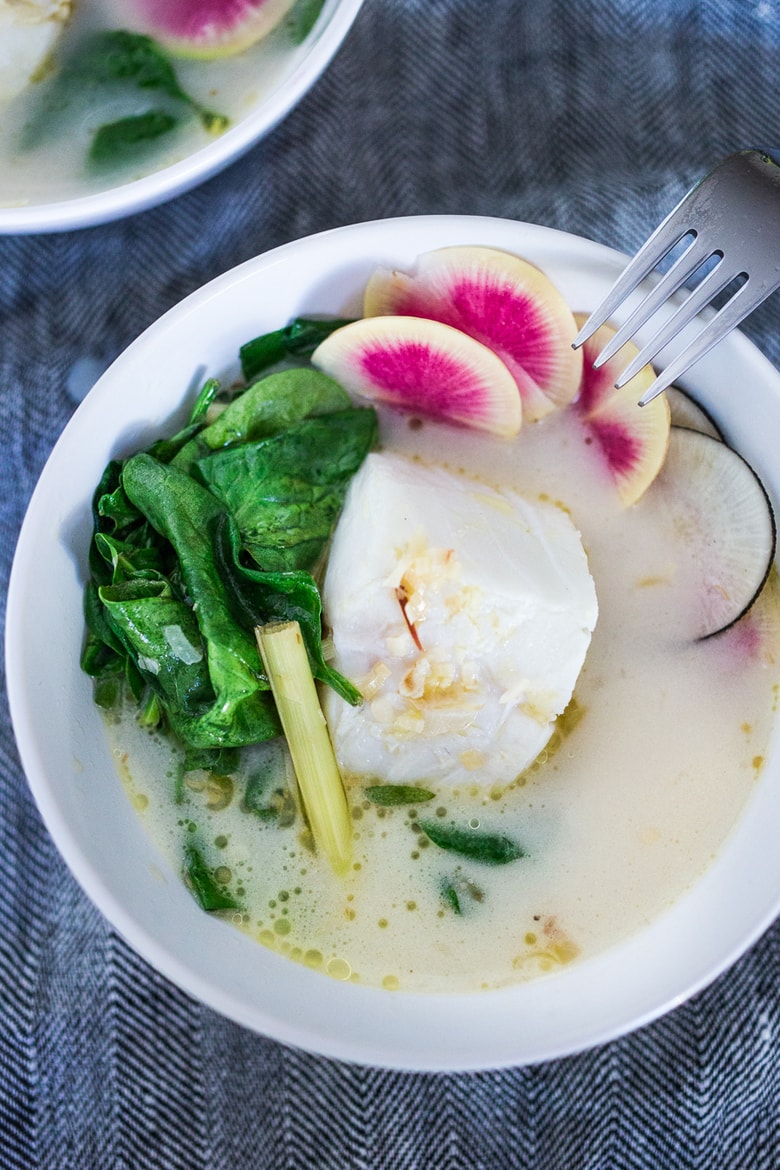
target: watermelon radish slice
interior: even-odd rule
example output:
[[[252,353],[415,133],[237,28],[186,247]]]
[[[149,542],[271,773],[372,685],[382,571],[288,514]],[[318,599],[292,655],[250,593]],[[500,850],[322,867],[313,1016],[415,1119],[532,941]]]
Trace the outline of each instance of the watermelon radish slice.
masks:
[[[669,386],[665,392],[670,409],[670,420],[672,426],[681,426],[707,434],[722,441],[723,435],[709,414],[691,397],[676,386]]]
[[[666,456],[670,426],[670,408],[663,394],[641,409],[637,404],[639,398],[655,379],[655,374],[649,364],[620,389],[616,389],[614,383],[633,354],[629,352],[630,342],[623,347],[619,357],[613,358],[596,370],[594,363],[595,359],[616,331],[610,326],[604,325],[583,345],[583,372],[579,395],[574,404],[590,440],[600,452],[606,468],[616,487],[622,503],[627,507],[638,501],[659,473]]]
[[[516,435],[521,427],[522,409],[515,381],[506,366],[490,349],[458,330],[435,321],[406,316],[362,318],[335,331],[318,346],[311,358],[313,364],[342,384],[347,392],[360,398],[385,402],[402,410],[468,426],[507,438]]]
[[[241,52],[265,37],[289,12],[296,0],[132,0],[128,6],[134,24],[153,37],[170,52],[181,57],[211,59]]]
[[[776,527],[772,507],[760,479],[746,461],[719,439],[687,428],[672,427],[666,461],[653,486],[653,494],[662,494],[661,504],[673,528],[676,545],[682,549],[676,587],[693,591],[693,629],[696,639],[710,638],[733,625],[748,611],[760,593],[771,571],[776,549]]]
[[[378,268],[369,280],[364,299],[365,316],[402,315],[436,320],[458,329],[492,349],[511,371],[520,393],[525,420],[536,420],[572,400],[577,392],[582,368],[581,354],[570,347],[576,332],[572,312],[550,279],[533,265],[505,251],[479,246],[452,246],[420,255],[413,275]]]

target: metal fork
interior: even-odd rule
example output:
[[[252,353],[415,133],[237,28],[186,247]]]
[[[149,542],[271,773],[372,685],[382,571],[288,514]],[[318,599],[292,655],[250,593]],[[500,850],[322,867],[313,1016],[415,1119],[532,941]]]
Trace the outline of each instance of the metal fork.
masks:
[[[780,151],[749,149],[728,156],[691,189],[655,231],[621,274],[605,299],[589,317],[572,345],[579,348],[618,308],[629,295],[678,244],[690,236],[690,242],[626,320],[595,360],[598,367],[619,351],[669,298],[704,265],[709,264],[709,270],[623,371],[615,385],[620,388],[668,344],[715,298],[739,278],[743,281],[693,338],[665,367],[638,403],[644,406],[675,381],[780,285]]]

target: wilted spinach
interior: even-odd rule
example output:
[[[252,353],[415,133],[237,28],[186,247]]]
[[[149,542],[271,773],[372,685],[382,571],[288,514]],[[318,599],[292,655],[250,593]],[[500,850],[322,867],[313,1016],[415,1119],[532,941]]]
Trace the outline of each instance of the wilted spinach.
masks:
[[[81,666],[96,679],[96,700],[110,706],[128,686],[149,722],[162,716],[190,754],[203,763],[225,749],[263,741],[280,734],[279,724],[254,637],[254,626],[276,620],[299,621],[314,675],[353,704],[361,699],[354,686],[326,664],[322,653],[321,602],[316,582],[309,571],[321,555],[342,504],[347,484],[376,439],[374,412],[349,406],[344,391],[324,375],[298,369],[279,372],[241,393],[209,424],[207,420],[218,393],[215,382],[207,382],[184,429],[123,461],[112,461],[104,472],[93,502],[94,536],[90,550],[91,579],[85,590],[86,639]]]
[[[308,358],[321,342],[339,327],[349,323],[351,319],[325,319],[298,318],[283,328],[259,336],[244,344],[239,351],[244,379],[251,381],[274,365],[288,358]]]

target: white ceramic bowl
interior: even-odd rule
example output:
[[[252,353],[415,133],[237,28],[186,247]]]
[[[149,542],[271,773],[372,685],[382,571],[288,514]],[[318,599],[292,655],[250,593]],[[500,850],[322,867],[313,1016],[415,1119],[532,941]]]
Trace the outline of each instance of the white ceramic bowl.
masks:
[[[316,26],[302,44],[290,51],[284,67],[272,86],[264,91],[244,115],[223,134],[187,156],[139,179],[73,198],[60,199],[54,190],[50,202],[38,202],[23,206],[0,206],[0,234],[44,233],[92,226],[139,212],[161,203],[198,185],[238,158],[269,132],[288,114],[324,71],[346,36],[364,0],[326,0]]]
[[[622,258],[601,246],[541,227],[471,217],[425,217],[364,224],[297,241],[244,264],[197,291],[146,331],[102,377],[68,424],[41,477],[20,536],[8,598],[7,657],[11,710],[24,769],[48,830],[84,890],[131,945],[169,979],[235,1021],[279,1040],[336,1058],[406,1069],[473,1069],[517,1065],[567,1054],[620,1035],[673,1008],[724,970],[765,930],[780,909],[780,855],[775,836],[780,817],[780,762],[774,745],[748,808],[709,871],[675,906],[638,935],[595,958],[514,988],[469,995],[427,996],[388,992],[334,981],[273,953],[228,925],[203,913],[153,845],[118,780],[101,718],[93,704],[91,683],[78,668],[83,635],[82,592],[91,526],[90,497],[108,458],[130,453],[181,421],[183,389],[210,373],[226,373],[235,368],[238,347],[245,339],[301,313],[355,313],[366,278],[377,263],[407,267],[426,249],[457,243],[491,245],[525,255],[548,273],[575,308],[592,307],[620,271]],[[775,502],[780,501],[780,376],[742,335],[733,334],[690,375],[688,385],[759,472]]]

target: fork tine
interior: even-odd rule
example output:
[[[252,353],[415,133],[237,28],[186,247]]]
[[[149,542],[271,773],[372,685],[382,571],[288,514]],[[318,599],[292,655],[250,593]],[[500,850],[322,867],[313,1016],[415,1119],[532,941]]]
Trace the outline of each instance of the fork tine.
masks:
[[[631,338],[665,301],[669,299],[701,265],[714,254],[711,244],[700,237],[695,238],[658,283],[654,286],[604,347],[594,362],[594,366],[598,368],[611,358]]]
[[[612,315],[615,310],[668,253],[677,244],[691,231],[683,208],[689,195],[686,195],[655,230],[629,263],[604,299],[590,315],[572,343],[573,348],[578,348]]]
[[[780,277],[772,281],[754,282],[749,279],[716,314],[699,333],[663,370],[638,402],[641,407],[647,405],[691,366],[713,348],[730,330],[734,328],[773,291],[780,286]]]
[[[738,271],[726,266],[723,259],[690,293],[679,307],[621,373],[615,384],[618,389],[647,364],[670,342],[675,338],[690,321],[739,275]]]

